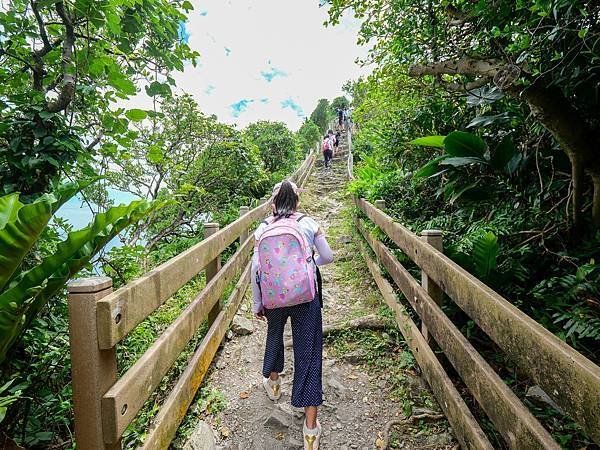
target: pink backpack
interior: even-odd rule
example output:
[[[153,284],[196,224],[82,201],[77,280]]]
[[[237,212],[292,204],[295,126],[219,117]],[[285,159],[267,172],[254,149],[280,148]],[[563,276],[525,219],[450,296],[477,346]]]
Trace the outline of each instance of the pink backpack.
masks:
[[[327,138],[323,141],[322,146],[322,150],[323,152],[327,150],[331,150],[331,143],[329,138]]]
[[[282,218],[276,221],[271,218],[267,221],[268,226],[258,240],[259,270],[256,275],[260,288],[262,303],[265,308],[271,309],[295,305],[312,301],[316,295],[315,276],[313,263],[312,250],[299,226],[299,222],[304,216],[296,218]]]

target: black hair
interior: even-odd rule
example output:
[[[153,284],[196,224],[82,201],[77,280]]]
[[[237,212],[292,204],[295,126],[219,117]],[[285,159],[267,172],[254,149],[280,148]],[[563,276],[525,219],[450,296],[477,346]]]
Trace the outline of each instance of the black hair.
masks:
[[[284,217],[287,218],[291,216],[296,210],[298,203],[298,197],[292,185],[288,180],[284,180],[281,185],[280,189],[273,201],[274,206],[275,206],[273,215],[276,221]]]

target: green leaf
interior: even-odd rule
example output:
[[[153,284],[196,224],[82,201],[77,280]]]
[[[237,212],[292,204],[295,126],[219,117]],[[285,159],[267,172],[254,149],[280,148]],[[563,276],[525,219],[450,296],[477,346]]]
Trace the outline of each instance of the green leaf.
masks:
[[[145,111],[140,109],[131,109],[125,112],[125,116],[129,119],[135,122],[138,122],[144,120],[148,115],[149,114]]]
[[[465,185],[458,189],[454,189],[452,190],[452,194],[448,200],[449,205],[450,204],[454,204],[462,195],[471,190],[477,187],[478,187],[478,181]]]
[[[158,96],[156,95],[165,96],[170,96],[172,93],[170,85],[167,83],[161,83],[157,81],[154,81],[147,86],[146,85],[145,90],[148,96]]]
[[[444,141],[444,147],[447,154],[451,156],[460,157],[483,157],[487,147],[484,141],[477,136],[471,133],[458,131],[454,131],[448,135]]]
[[[583,28],[579,30],[578,35],[579,38],[584,39],[588,33],[589,31],[589,29],[587,28]]]
[[[110,12],[106,14],[106,21],[108,28],[112,34],[117,35],[121,32],[120,19],[118,15],[111,12]]]
[[[492,153],[490,159],[490,165],[497,170],[505,170],[507,165],[516,154],[517,150],[514,144],[510,135],[506,135],[496,149]]]
[[[432,135],[434,136],[428,136],[415,139],[409,142],[410,144],[415,145],[426,146],[430,147],[443,148],[444,146],[444,141],[447,136]]]
[[[446,156],[441,156],[429,162],[423,166],[416,172],[414,173],[413,177],[418,178],[424,178],[429,177],[440,174],[444,171],[440,166],[440,163],[446,159]]]
[[[447,157],[439,163],[442,165],[447,165],[455,167],[459,167],[474,164],[487,164],[487,161],[482,158],[476,157]]]
[[[480,127],[484,127],[494,123],[500,123],[507,122],[514,117],[509,113],[505,112],[500,114],[495,115],[491,115],[477,116],[468,124],[466,128]]]
[[[186,0],[182,3],[181,7],[186,11],[190,11],[194,9],[194,6],[187,0]]]
[[[124,75],[117,71],[110,72],[108,79],[108,83],[114,88],[126,95],[133,95],[137,92],[134,84],[131,80],[127,79]]]
[[[48,119],[54,117],[55,115],[55,113],[47,111],[44,110],[39,113],[40,118],[44,119]]]
[[[159,163],[163,161],[164,159],[164,155],[161,149],[157,146],[151,146],[148,153],[147,158],[149,162],[154,163]]]
[[[105,65],[105,61],[101,58],[96,57],[89,65],[88,69],[90,74],[97,77],[104,73]]]
[[[490,274],[497,266],[497,260],[499,249],[497,238],[493,232],[487,232],[475,240],[473,244],[473,256],[474,268],[477,276],[483,279],[487,278]]]

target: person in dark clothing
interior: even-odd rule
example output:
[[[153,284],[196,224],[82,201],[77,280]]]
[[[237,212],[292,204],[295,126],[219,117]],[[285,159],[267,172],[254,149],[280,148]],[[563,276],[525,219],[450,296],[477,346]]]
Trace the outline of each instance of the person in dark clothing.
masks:
[[[329,165],[333,157],[334,140],[333,133],[325,135],[322,144],[322,150],[324,158],[324,163],[326,169]]]
[[[344,130],[344,114],[343,109],[339,108],[337,112],[338,118],[338,127],[340,130]]]
[[[339,141],[341,136],[341,132],[339,131],[338,130],[335,134],[334,139],[334,145],[333,156],[336,156],[338,152],[339,148]]]

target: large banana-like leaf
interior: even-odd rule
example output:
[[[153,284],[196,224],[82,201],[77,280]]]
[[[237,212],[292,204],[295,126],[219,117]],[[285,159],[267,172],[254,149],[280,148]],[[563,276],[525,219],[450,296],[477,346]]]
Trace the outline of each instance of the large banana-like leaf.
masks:
[[[473,244],[473,256],[474,268],[479,278],[486,279],[497,266],[497,260],[499,249],[499,247],[497,238],[493,232],[487,232],[476,239]]]
[[[82,182],[80,183],[69,183],[61,185],[55,192],[43,195],[31,204],[24,204],[19,201],[18,192],[0,197],[0,291],[5,287],[27,254],[31,249],[47,225],[51,217],[61,206],[90,182]]]
[[[163,203],[149,203],[141,199],[128,205],[112,207],[107,212],[96,215],[92,223],[85,228],[69,233],[67,239],[58,245],[55,253],[43,259],[39,265],[13,278],[4,292],[0,296],[0,363],[5,357],[7,352],[24,329],[28,326],[39,311],[53,295],[99,251],[114,237],[127,226],[136,222],[153,211],[163,206]]]

